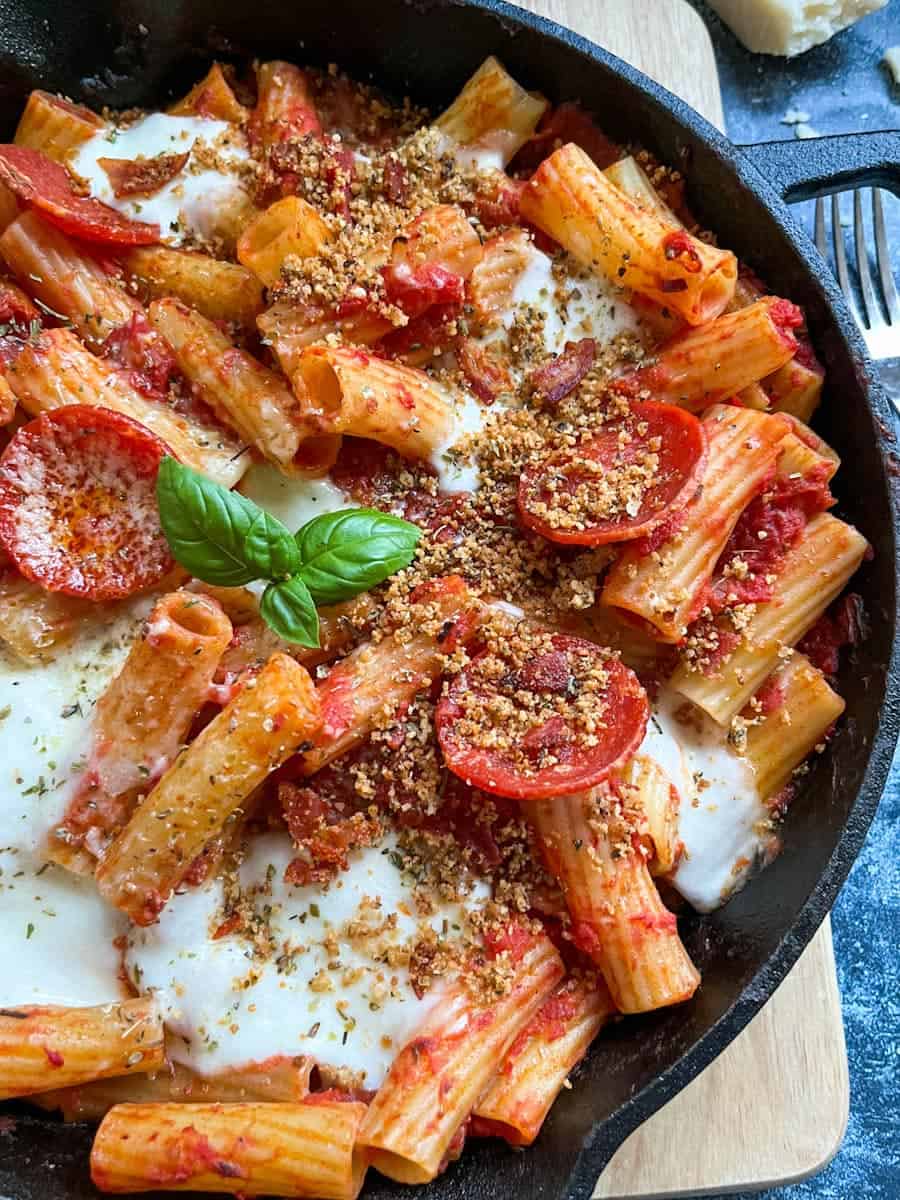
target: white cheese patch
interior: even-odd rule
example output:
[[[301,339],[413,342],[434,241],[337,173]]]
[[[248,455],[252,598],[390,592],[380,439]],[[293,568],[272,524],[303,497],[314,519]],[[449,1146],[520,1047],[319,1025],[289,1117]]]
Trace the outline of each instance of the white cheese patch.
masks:
[[[826,41],[836,33],[885,5],[888,0],[710,0],[710,4],[748,49],[755,52],[792,57]]]
[[[482,431],[492,409],[484,405],[471,393],[461,390],[455,398],[454,419],[450,432],[447,437],[433,452],[429,460],[437,474],[441,492],[452,493],[477,490],[479,483],[478,467],[470,460],[463,447],[461,453],[455,455],[452,448],[464,442],[466,438]]]
[[[364,1075],[366,1087],[377,1088],[397,1053],[438,1000],[439,990],[433,988],[419,1000],[410,986],[406,968],[379,962],[387,944],[383,937],[349,939],[346,924],[366,919],[371,926],[396,913],[392,944],[402,946],[416,931],[419,923],[409,882],[392,860],[393,840],[352,853],[350,866],[324,892],[320,886],[291,887],[282,880],[294,852],[286,834],[267,834],[254,839],[239,874],[244,894],[255,885],[260,889],[253,902],[257,913],[269,906],[268,925],[278,949],[277,956],[255,961],[252,942],[238,932],[213,940],[210,935],[220,917],[223,894],[221,880],[175,895],[155,926],[131,930],[125,964],[136,987],[157,993],[164,1011],[174,1059],[204,1074],[235,1068],[276,1055],[310,1055],[326,1065]],[[462,925],[460,907],[441,904],[427,920],[438,932]],[[468,903],[478,903],[487,889],[478,889]]]
[[[504,324],[509,328],[520,305],[526,304],[539,310],[544,316],[543,332],[546,350],[550,353],[560,353],[567,342],[592,337],[602,346],[622,332],[638,332],[640,320],[623,297],[623,293],[603,276],[587,273],[576,276],[567,276],[561,284],[553,274],[551,258],[532,246],[530,261],[514,288],[512,307],[504,317]]]
[[[678,720],[675,713],[685,704],[684,699],[664,688],[657,702],[640,752],[657,761],[681,794],[678,834],[684,845],[684,854],[671,880],[674,886],[694,908],[704,913],[720,906],[746,882],[753,869],[772,855],[773,836],[767,821],[768,813],[759,796],[751,766],[728,747],[725,731],[692,706],[690,723]]]
[[[98,162],[100,158],[131,160],[139,158],[151,159],[163,154],[183,153],[201,147],[213,149],[222,164],[237,166],[249,156],[241,136],[229,122],[200,117],[180,117],[155,112],[126,127],[107,126],[80,146],[69,164],[72,170],[89,185],[91,194],[129,218],[159,224],[162,242],[179,245],[187,232],[206,239],[214,236],[223,211],[246,202],[246,195],[237,173],[197,167],[189,158],[183,170],[170,181],[150,195],[116,198],[106,172]]]
[[[75,644],[59,652],[53,662],[29,666],[0,652],[0,850],[0,1004],[31,1002],[90,1004],[117,999],[124,993],[117,975],[119,956],[111,942],[123,929],[124,921],[101,901],[92,882],[81,880],[46,862],[45,845],[50,830],[61,820],[90,751],[90,724],[93,705],[120,668],[151,602],[145,599],[126,606],[115,619],[102,618],[85,629]]]
[[[327,479],[308,479],[287,477],[271,464],[254,464],[243,477],[239,490],[270,514],[278,518],[292,533],[296,532],[306,523],[323,513],[336,512],[353,506],[340,489]]]
[[[33,1004],[92,1005],[118,1000],[129,993],[119,978],[121,955],[112,942],[126,930],[127,919],[102,900],[92,879],[80,878],[53,864],[44,863],[36,867],[33,858],[3,850],[0,859],[0,1006]]]

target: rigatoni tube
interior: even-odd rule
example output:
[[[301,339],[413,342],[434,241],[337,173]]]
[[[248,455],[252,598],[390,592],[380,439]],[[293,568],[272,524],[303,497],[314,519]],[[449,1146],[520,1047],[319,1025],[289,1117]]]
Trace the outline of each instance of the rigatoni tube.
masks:
[[[525,1028],[563,976],[564,967],[550,940],[543,934],[533,940],[508,967],[512,979],[506,993],[488,1003],[478,1003],[461,982],[449,990],[394,1061],[389,1074],[371,1103],[360,1133],[360,1144],[367,1150],[373,1167],[401,1183],[425,1183],[436,1177],[455,1134],[487,1086],[515,1038]]]
[[[616,1011],[607,987],[600,977],[590,972],[564,980],[540,1009],[527,1028],[517,1037],[492,1082],[477,1104],[474,1113],[476,1119],[475,1132],[500,1136],[513,1145],[526,1146],[534,1141],[550,1109],[573,1069],[581,1060],[605,1023]]]
[[[736,312],[723,314],[707,324],[677,335],[661,347],[656,363],[626,378],[623,383],[639,391],[647,389],[656,400],[699,411],[718,401],[725,400],[741,392],[789,362],[797,348],[797,341],[790,330],[802,319],[796,306],[787,301],[768,297]]]
[[[302,353],[292,379],[299,401],[298,421],[308,437],[339,433],[380,441],[407,457],[427,457],[447,439],[453,424],[454,410],[450,396],[423,371],[384,360],[362,351],[344,347],[313,346]]]
[[[731,252],[704,243],[671,225],[618,189],[579,146],[569,142],[544,160],[526,184],[520,201],[521,216],[550,236],[584,265],[600,272],[618,286],[629,288],[669,308],[693,326],[702,324],[722,313],[733,293],[737,276],[737,260]]]
[[[87,849],[91,867],[130,814],[138,790],[149,790],[174,760],[207,694],[221,657],[232,636],[232,625],[219,604],[206,595],[183,591],[163,595],[154,606],[118,675],[99,699],[94,711],[88,773],[60,824],[50,836],[51,858],[67,866]]]
[[[125,1104],[110,1109],[97,1132],[91,1154],[91,1176],[99,1190],[118,1194],[162,1190],[212,1192],[248,1196],[302,1197],[311,1200],[353,1200],[360,1190],[366,1170],[365,1157],[355,1149],[356,1137],[367,1107],[360,1102],[318,1101],[312,1099],[299,1103],[183,1104]]]
[[[224,428],[207,424],[179,413],[167,403],[148,399],[131,386],[124,372],[90,352],[70,329],[56,328],[45,331],[26,345],[16,359],[5,368],[5,377],[22,408],[32,416],[69,404],[88,404],[111,409],[134,419],[160,437],[180,461],[226,487],[231,487],[240,479],[250,463],[249,456],[241,453],[241,446]]]
[[[100,894],[140,925],[154,921],[193,859],[254,790],[274,770],[316,731],[321,721],[319,701],[307,670],[283,653],[275,653],[256,679],[251,679],[172,764],[110,846],[96,874]]]
[[[740,644],[715,673],[708,675],[682,664],[671,678],[672,687],[701,708],[718,723],[726,725],[737,715],[790,648],[798,642],[840,593],[860,565],[868,549],[868,542],[855,528],[826,513],[821,513],[806,526],[802,536],[786,556],[775,580],[771,599],[759,605],[743,630]]]
[[[132,1073],[147,1073],[161,1068],[165,1062],[162,1019],[153,998],[142,998],[90,1007],[34,1006],[0,1008],[0,1100]]]
[[[601,597],[603,604],[640,616],[663,642],[678,642],[695,616],[705,588],[740,514],[766,481],[790,426],[781,418],[731,406],[716,405],[702,418],[708,435],[708,459],[701,492],[685,510],[682,529],[649,554],[634,548],[627,549],[609,572]]]
[[[633,845],[632,830],[618,814],[613,796],[597,791],[528,803],[526,812],[535,829],[543,857],[562,888],[578,943],[600,968],[617,1008],[626,1013],[644,1012],[690,999],[701,979],[680,940],[675,915],[664,907],[641,850]]]
[[[141,306],[113,282],[98,262],[64,234],[28,210],[11,223],[0,238],[0,254],[28,291],[54,312],[69,320],[82,338],[90,345],[98,347],[112,331],[128,321]]]
[[[297,404],[286,382],[244,350],[238,348],[211,320],[173,299],[162,299],[153,302],[147,312],[151,323],[172,348],[180,369],[217,416],[268,459],[283,469],[289,469],[300,445],[301,433],[295,420]]]

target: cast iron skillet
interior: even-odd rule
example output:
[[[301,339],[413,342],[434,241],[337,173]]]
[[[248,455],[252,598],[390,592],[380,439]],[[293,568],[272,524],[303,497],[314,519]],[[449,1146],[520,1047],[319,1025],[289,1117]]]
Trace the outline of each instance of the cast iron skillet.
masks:
[[[497,53],[518,80],[557,101],[578,98],[618,140],[639,142],[687,173],[692,209],[777,291],[805,307],[814,343],[828,370],[828,393],[817,426],[843,457],[838,513],[864,531],[876,553],[854,582],[871,617],[872,634],[843,667],[840,683],[849,711],[830,750],[816,762],[788,818],[782,857],[719,913],[681,921],[687,949],[703,973],[703,984],[693,1003],[625,1022],[606,1032],[579,1073],[576,1088],[559,1098],[534,1151],[516,1154],[495,1141],[476,1142],[430,1189],[431,1200],[529,1200],[533,1197],[588,1197],[601,1170],[624,1138],[722,1051],[776,989],[827,913],[862,843],[883,788],[897,736],[897,715],[884,702],[900,666],[895,634],[898,518],[894,503],[889,406],[873,377],[860,337],[824,265],[783,202],[866,182],[900,190],[900,132],[736,148],[679,100],[603,50],[560,27],[495,0],[307,0],[83,0],[62,6],[53,0],[0,0],[0,115],[9,138],[27,90],[39,85],[97,106],[154,105],[185,89],[204,71],[212,55],[240,60],[256,55],[323,64],[335,60],[354,75],[436,106],[446,103],[487,53]],[[0,1134],[0,1194],[13,1200],[82,1200],[96,1195],[87,1178],[90,1131],[23,1113],[13,1133]],[[398,1197],[402,1190],[372,1173],[367,1196]]]

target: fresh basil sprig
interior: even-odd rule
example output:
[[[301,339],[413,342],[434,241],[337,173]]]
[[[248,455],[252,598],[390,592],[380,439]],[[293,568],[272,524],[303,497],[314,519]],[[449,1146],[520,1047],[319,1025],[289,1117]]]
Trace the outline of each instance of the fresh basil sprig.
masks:
[[[408,564],[420,533],[417,527],[399,518],[370,509],[351,509],[320,515],[306,523],[295,537],[302,563],[300,574],[316,604],[334,604],[370,588]],[[353,590],[348,593],[350,580]]]
[[[216,586],[235,587],[259,580],[270,581],[260,601],[260,614],[282,639],[314,648],[320,645],[316,604],[333,604],[350,599],[375,585],[411,562],[421,532],[416,525],[372,509],[351,509],[320,515],[303,526],[294,536],[282,523],[250,500],[217,484],[168,456],[160,464],[156,490],[162,528],[174,558],[194,576]]]

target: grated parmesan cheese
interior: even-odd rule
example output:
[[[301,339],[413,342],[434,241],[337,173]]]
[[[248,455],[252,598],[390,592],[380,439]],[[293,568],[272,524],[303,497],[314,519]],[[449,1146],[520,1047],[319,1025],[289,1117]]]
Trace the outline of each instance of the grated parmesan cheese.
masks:
[[[835,34],[869,14],[882,8],[888,0],[710,0],[711,6],[750,51],[790,57],[798,55],[826,41]]]

